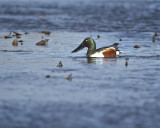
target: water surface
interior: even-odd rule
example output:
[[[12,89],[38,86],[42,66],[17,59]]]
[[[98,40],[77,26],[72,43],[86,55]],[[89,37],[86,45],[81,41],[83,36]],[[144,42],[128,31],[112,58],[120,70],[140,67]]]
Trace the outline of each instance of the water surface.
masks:
[[[159,1],[129,1],[131,2],[121,1],[116,2],[108,1],[72,1],[74,0],[58,2],[58,0],[50,1],[34,1],[32,2],[16,0],[10,1],[0,1],[0,27],[1,31],[0,36],[0,127],[7,128],[14,128],[21,127],[26,128],[30,127],[35,128],[45,128],[62,127],[69,128],[73,127],[80,128],[84,127],[89,128],[105,127],[116,128],[122,128],[126,127],[133,128],[158,128],[160,120],[160,102],[160,92],[159,94],[160,82],[160,43],[157,38],[155,43],[151,42],[154,32],[160,32],[159,23]],[[116,42],[119,43],[119,48],[122,52],[119,58],[94,58],[90,59],[85,57],[87,48],[75,54],[70,52],[79,45],[85,37],[94,37],[98,48],[109,45]],[[23,45],[19,43],[18,47],[12,46],[12,41],[16,38],[4,39],[4,36],[9,34],[10,31],[19,31],[22,35],[19,40],[24,40]],[[49,39],[47,46],[37,46],[36,43],[43,39]],[[50,30],[52,35],[45,35],[39,32],[42,30]],[[72,72],[72,80],[64,79]],[[1,50],[15,51],[20,50],[25,52],[6,52]],[[128,66],[125,65],[125,58],[129,57]],[[60,60],[64,66],[60,68],[57,67]],[[135,49],[134,46],[139,44],[140,48]],[[46,75],[50,75],[50,78],[46,78]],[[30,34],[23,34],[27,31]],[[97,35],[101,35],[98,40]],[[118,41],[121,37],[122,41]]]
[[[31,31],[35,32],[43,30],[42,29],[54,31],[69,31],[74,32],[72,31],[85,32],[112,32],[127,31],[148,32],[155,31],[160,32],[160,10],[159,5],[160,7],[160,1],[153,1],[141,0],[137,1],[129,0],[119,0],[121,1],[115,0],[113,1],[107,0],[60,0],[62,1],[56,0],[44,0],[46,1],[38,0],[32,0],[32,2],[27,0],[6,0],[4,1],[0,1],[0,29],[5,32],[12,31]]]

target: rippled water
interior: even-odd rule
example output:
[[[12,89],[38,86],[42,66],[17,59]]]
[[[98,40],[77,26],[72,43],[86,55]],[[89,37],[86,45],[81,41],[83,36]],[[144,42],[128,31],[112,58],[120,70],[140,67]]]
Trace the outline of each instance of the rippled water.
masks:
[[[118,128],[122,128],[126,127],[133,128],[156,128],[160,127],[160,102],[160,92],[159,94],[160,82],[160,41],[152,42],[152,38],[155,31],[160,35],[159,10],[160,1],[129,1],[131,2],[121,1],[116,2],[108,1],[72,1],[74,0],[60,2],[57,0],[51,1],[32,1],[32,2],[16,0],[8,1],[0,1],[0,94],[0,127],[7,128],[16,128],[21,127],[26,128],[30,127],[35,128],[65,127],[69,128],[73,127],[80,128],[84,127],[89,128],[105,127]],[[86,49],[74,54],[70,52],[82,42],[84,38],[90,36],[94,38],[98,48],[117,42],[119,43],[119,48],[122,52],[119,58],[94,58],[90,59],[85,57]],[[12,46],[12,42],[15,37],[8,39],[4,39],[4,36],[9,34],[10,31],[18,31],[23,35],[19,40],[24,40],[23,45],[19,43],[18,47]],[[37,46],[36,43],[43,39],[49,39],[47,46]],[[38,32],[42,30],[50,30],[52,35],[45,35]],[[64,79],[72,72],[72,79],[68,80]],[[125,58],[129,57],[128,66],[125,65]],[[59,61],[62,61],[63,67],[57,67]],[[17,50],[25,51],[23,52],[11,52]],[[135,45],[140,45],[138,49],[134,48]],[[23,34],[26,30],[30,34]],[[46,78],[46,75],[50,75],[50,78]],[[97,35],[101,35],[98,40]],[[121,37],[122,41],[118,41]],[[3,51],[8,50],[9,52]]]
[[[32,2],[25,0],[6,0],[4,1],[0,1],[0,27],[1,31],[32,31],[36,32],[42,29],[54,31],[83,31],[81,32],[97,31],[101,32],[133,31],[143,32],[158,31],[160,30],[160,10],[159,5],[160,7],[160,1],[147,1],[143,0],[135,1],[130,0],[126,1],[126,0],[122,1],[96,0],[64,0],[58,1],[60,0],[44,0],[46,1],[38,0],[32,0]]]

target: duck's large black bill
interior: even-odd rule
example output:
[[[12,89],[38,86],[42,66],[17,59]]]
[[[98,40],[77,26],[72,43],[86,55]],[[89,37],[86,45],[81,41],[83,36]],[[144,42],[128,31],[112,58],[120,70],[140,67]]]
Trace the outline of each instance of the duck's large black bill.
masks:
[[[79,45],[76,49],[72,51],[72,53],[75,52],[77,52],[85,47],[83,44],[83,43]]]

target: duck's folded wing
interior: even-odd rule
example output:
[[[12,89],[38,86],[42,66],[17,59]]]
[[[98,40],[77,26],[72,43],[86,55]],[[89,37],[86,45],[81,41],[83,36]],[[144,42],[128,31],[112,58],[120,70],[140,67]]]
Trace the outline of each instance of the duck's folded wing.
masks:
[[[120,52],[118,49],[118,43],[115,43],[115,44],[105,47],[97,49],[93,55],[98,55],[96,54],[103,56],[104,57],[108,57],[113,58],[114,57],[118,57]]]
[[[114,44],[109,46],[100,48],[95,51],[96,52],[100,52],[104,51],[109,48],[115,48],[116,52],[118,49],[118,47],[119,43],[114,43]]]

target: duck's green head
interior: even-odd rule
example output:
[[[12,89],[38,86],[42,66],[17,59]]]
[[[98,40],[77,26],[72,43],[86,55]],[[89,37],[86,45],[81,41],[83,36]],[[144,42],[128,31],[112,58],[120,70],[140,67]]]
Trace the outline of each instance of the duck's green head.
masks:
[[[90,37],[89,38],[85,38],[83,42],[74,50],[73,49],[72,54],[73,52],[77,52],[85,47],[89,47],[88,48],[87,56],[89,54],[93,54],[96,49],[96,45],[94,39]]]

